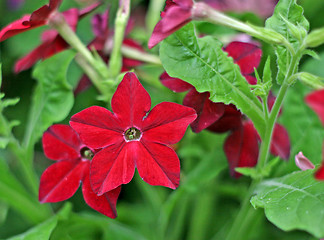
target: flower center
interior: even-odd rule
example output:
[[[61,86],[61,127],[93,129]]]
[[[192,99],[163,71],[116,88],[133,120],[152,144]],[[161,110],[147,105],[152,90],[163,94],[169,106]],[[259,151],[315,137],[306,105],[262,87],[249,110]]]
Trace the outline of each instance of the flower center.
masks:
[[[140,139],[141,135],[141,131],[134,127],[132,127],[127,130],[126,131],[124,134],[124,136],[127,142],[128,141],[136,140]]]
[[[92,160],[93,156],[94,158],[94,153],[87,147],[83,147],[80,151],[81,157],[89,160]]]

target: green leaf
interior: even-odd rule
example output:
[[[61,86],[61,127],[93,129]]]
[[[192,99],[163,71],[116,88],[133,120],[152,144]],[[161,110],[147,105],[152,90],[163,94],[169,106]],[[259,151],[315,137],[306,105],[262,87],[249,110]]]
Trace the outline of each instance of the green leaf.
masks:
[[[33,145],[42,135],[45,130],[54,123],[62,120],[69,114],[74,102],[74,98],[71,86],[67,83],[66,74],[68,67],[75,54],[71,51],[64,51],[38,64],[33,72],[33,77],[37,79],[38,83],[34,92],[32,102],[32,107],[30,113],[29,120],[24,141],[24,145]]]
[[[324,182],[316,181],[313,175],[315,170],[306,170],[292,173],[281,178],[273,179],[265,181],[259,184],[256,191],[256,195],[252,197],[251,202],[254,207],[261,207],[265,209],[265,213],[268,220],[284,231],[288,231],[296,229],[304,230],[312,234],[318,238],[324,238]]]
[[[47,240],[49,239],[59,220],[66,220],[71,210],[71,206],[70,204],[66,204],[57,214],[46,221],[32,228],[26,232],[8,239],[9,240],[36,240],[34,239],[41,240]]]
[[[240,72],[239,66],[234,63],[232,58],[228,57],[226,52],[223,51],[221,43],[211,37],[197,38],[194,31],[194,25],[190,23],[163,41],[160,50],[160,57],[163,65],[170,76],[179,78],[193,85],[198,92],[210,92],[210,99],[215,102],[222,102],[226,104],[232,103],[252,120],[262,137],[263,134],[264,122],[261,102],[258,99],[252,92],[247,82]]]
[[[303,9],[301,6],[297,5],[296,0],[280,0],[276,6],[273,16],[267,19],[266,23],[266,27],[274,30],[283,35],[292,45],[295,50],[301,46],[301,39],[299,39],[298,35],[305,36],[309,29],[309,24],[307,20],[303,15]],[[286,75],[290,63],[292,58],[290,53],[284,46],[276,45],[276,51],[278,68],[277,83],[281,84]],[[298,33],[295,32],[298,31]]]

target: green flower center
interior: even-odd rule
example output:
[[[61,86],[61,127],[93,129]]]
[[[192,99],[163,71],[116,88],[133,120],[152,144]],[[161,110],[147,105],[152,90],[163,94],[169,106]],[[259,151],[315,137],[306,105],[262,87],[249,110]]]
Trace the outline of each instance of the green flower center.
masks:
[[[87,147],[83,147],[80,151],[81,157],[89,160],[92,160],[93,156],[94,158],[94,153]]]
[[[131,141],[140,139],[141,135],[141,131],[134,127],[133,127],[129,128],[129,129],[125,131],[124,136],[126,140],[127,141]]]

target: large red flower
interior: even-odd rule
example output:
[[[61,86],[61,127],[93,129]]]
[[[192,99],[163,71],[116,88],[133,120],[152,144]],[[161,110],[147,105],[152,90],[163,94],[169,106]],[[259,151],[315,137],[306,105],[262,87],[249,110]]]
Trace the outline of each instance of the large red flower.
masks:
[[[49,0],[49,4],[43,6],[37,10],[35,11],[30,15],[26,15],[22,17],[22,18],[11,23],[0,31],[0,42],[5,40],[20,33],[27,31],[31,29],[39,27],[47,24],[48,20],[48,19],[53,12],[56,11],[60,4],[61,4],[62,0]]]
[[[56,30],[47,30],[43,32],[41,40],[42,42],[41,44],[25,56],[17,61],[15,65],[15,72],[18,73],[31,67],[39,60],[43,60],[68,48],[69,44],[62,38]],[[78,21],[91,12],[96,9],[100,4],[96,3],[84,9],[80,10],[73,8],[61,13],[66,21],[72,29],[74,31],[76,31]]]
[[[149,48],[152,48],[167,37],[191,21],[192,14],[191,12],[193,4],[193,0],[166,0],[166,5],[164,10],[161,14],[161,20],[157,23],[149,40],[148,45]]]
[[[194,109],[174,103],[167,102],[163,102],[154,107],[149,113],[151,102],[150,96],[142,86],[134,73],[126,73],[123,79],[112,98],[111,104],[113,113],[104,108],[97,106],[90,107],[72,116],[70,123],[72,127],[79,133],[80,137],[85,144],[93,148],[104,148],[94,156],[91,165],[91,184],[94,191],[99,195],[101,195],[123,184],[127,184],[132,178],[136,167],[140,175],[144,181],[152,185],[161,185],[174,189],[179,185],[180,171],[180,162],[175,152],[168,145],[177,143],[183,136],[188,126],[196,117]]]
[[[121,186],[108,192],[101,196],[96,195],[91,188],[90,181],[90,160],[96,152],[95,150],[88,147],[80,141],[79,137],[76,133],[70,126],[57,124],[50,127],[43,135],[42,141],[45,155],[50,159],[58,161],[45,170],[40,179],[39,196],[39,201],[43,203],[48,202],[56,202],[65,200],[73,196],[82,181],[82,190],[85,201],[88,205],[97,211],[111,218],[117,217],[116,204],[121,188]]]
[[[305,100],[309,107],[313,109],[320,119],[323,125],[324,125],[324,89],[320,89],[322,90],[318,90],[311,93],[306,96]],[[324,180],[324,144],[323,147],[323,161],[322,165],[318,171],[316,172],[315,177],[320,180]]]

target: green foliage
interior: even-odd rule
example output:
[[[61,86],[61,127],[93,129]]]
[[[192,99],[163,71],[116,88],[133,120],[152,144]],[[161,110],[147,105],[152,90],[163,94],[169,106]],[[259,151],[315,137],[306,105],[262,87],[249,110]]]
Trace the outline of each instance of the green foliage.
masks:
[[[324,238],[324,220],[323,216],[324,210],[324,183],[314,179],[314,170],[308,170],[306,171],[295,172],[281,178],[273,179],[262,182],[258,185],[255,196],[251,200],[252,205],[255,207],[261,207],[265,209],[266,218],[274,224],[285,231],[289,231],[295,229],[299,229],[307,231],[319,238]]]
[[[169,75],[173,77],[179,78],[193,85],[198,92],[210,92],[210,99],[215,102],[222,102],[226,104],[232,103],[252,120],[262,137],[264,126],[264,122],[261,103],[256,96],[252,93],[248,83],[240,72],[238,65],[234,64],[233,59],[227,56],[227,53],[223,51],[221,43],[211,37],[198,38],[195,34],[193,24],[189,24],[166,39],[162,44],[160,50],[160,55],[162,63]]]
[[[273,16],[266,20],[266,28],[272,29],[281,34],[289,41],[296,51],[302,44],[303,40],[307,33],[309,29],[309,24],[307,20],[303,15],[303,8],[296,3],[296,0],[280,0],[276,6]],[[287,72],[292,58],[291,53],[283,46],[279,45],[275,46],[276,50],[278,68],[278,72],[277,79],[278,84],[282,84]]]
[[[75,54],[71,51],[64,51],[38,64],[33,72],[33,76],[37,81],[38,83],[34,92],[32,102],[32,107],[30,113],[29,120],[24,141],[24,145],[33,145],[42,135],[45,130],[54,123],[62,120],[69,114],[74,102],[74,98],[71,86],[67,83],[66,76],[67,69]]]

